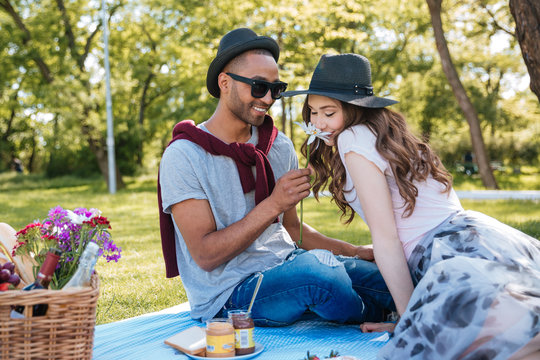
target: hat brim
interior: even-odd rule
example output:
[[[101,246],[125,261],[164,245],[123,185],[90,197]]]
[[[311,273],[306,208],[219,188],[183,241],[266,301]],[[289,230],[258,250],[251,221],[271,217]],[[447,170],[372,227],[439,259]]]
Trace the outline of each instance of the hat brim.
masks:
[[[259,37],[243,43],[228,48],[217,55],[210,65],[207,74],[206,82],[207,88],[211,95],[217,98],[220,98],[220,91],[217,78],[227,63],[237,56],[247,51],[257,49],[265,49],[269,51],[277,62],[279,58],[279,53],[280,53],[278,44],[271,38],[263,36],[259,36]]]
[[[390,99],[373,96],[374,95],[369,96],[363,95],[334,93],[329,91],[308,89],[309,90],[303,90],[287,91],[281,94],[284,97],[290,97],[298,95],[318,95],[327,97],[339,100],[348,103],[359,106],[370,108],[381,108],[398,103],[398,101]]]

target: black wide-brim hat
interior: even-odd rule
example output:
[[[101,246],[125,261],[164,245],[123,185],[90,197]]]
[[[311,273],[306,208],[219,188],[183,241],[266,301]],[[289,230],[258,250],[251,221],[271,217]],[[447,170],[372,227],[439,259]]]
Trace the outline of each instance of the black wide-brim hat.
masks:
[[[210,65],[207,74],[206,82],[207,88],[211,95],[217,98],[221,96],[217,78],[227,63],[237,56],[249,50],[258,49],[265,49],[269,51],[277,62],[280,54],[279,46],[275,40],[269,37],[263,36],[258,36],[253,30],[246,28],[240,28],[231,31],[224,35],[220,42],[216,56]]]
[[[285,91],[282,95],[288,97],[303,94],[321,95],[359,106],[370,108],[382,108],[399,102],[398,101],[374,96],[371,78],[371,69],[369,61],[366,57],[356,54],[342,54],[338,55],[323,55],[314,71],[308,90]]]

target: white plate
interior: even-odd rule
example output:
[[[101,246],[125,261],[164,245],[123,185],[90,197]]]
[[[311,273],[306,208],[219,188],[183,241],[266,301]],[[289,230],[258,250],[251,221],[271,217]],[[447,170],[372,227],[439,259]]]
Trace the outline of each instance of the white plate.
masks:
[[[244,355],[240,355],[232,357],[218,358],[221,360],[233,360],[250,359],[259,355],[264,349],[264,345],[257,343],[255,343],[255,350],[253,353]],[[196,355],[188,354],[184,354],[190,358],[200,360],[206,360],[211,358]]]

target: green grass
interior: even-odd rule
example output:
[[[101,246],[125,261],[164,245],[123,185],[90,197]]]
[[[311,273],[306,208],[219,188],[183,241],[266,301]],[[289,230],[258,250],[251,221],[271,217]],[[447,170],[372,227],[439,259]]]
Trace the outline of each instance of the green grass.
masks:
[[[501,190],[540,190],[540,172],[537,167],[527,166],[521,166],[519,174],[514,174],[510,168],[506,168],[502,171],[494,171],[494,175]],[[482,181],[478,173],[471,176],[454,172],[453,174],[454,187],[459,190],[472,190],[483,189]]]
[[[31,176],[16,176],[0,173],[0,222],[8,223],[17,230],[36,219],[43,219],[50,208],[59,205],[70,210],[77,207],[98,208],[111,221],[113,239],[122,249],[122,257],[118,263],[106,263],[103,259],[99,260],[96,268],[99,273],[101,282],[101,292],[98,304],[97,323],[106,323],[165,308],[187,301],[186,295],[179,278],[166,279],[160,244],[155,179],[151,178],[128,180],[127,189],[119,191],[114,195],[108,194],[105,184],[100,178],[85,180],[68,177],[50,180]]]
[[[97,324],[102,324],[166,308],[187,301],[180,278],[166,279],[160,244],[156,192],[154,176],[127,179],[127,187],[114,195],[109,195],[102,178],[84,179],[66,177],[49,180],[39,176],[0,174],[0,222],[8,223],[18,230],[31,221],[44,218],[50,208],[59,205],[70,210],[76,207],[99,208],[111,222],[113,239],[123,250],[119,263],[107,263],[100,259],[97,266],[101,281],[101,292],[98,304]],[[367,227],[358,216],[350,226],[344,226],[340,221],[336,206],[330,203],[329,198],[322,198],[320,203],[309,197],[304,204],[304,220],[327,235],[345,240],[355,244],[366,244],[371,242]],[[509,200],[470,201],[464,200],[463,204],[465,208],[483,212],[525,232],[536,238],[540,238],[540,202]]]

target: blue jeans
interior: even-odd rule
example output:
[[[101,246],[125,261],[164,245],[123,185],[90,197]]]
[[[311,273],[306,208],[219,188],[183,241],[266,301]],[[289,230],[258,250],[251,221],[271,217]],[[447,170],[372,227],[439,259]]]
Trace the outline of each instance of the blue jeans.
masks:
[[[324,319],[343,323],[347,322],[360,323],[367,321],[384,321],[387,313],[395,310],[395,306],[384,281],[375,263],[348,257],[334,256],[331,252],[324,250],[309,250],[297,249],[290,254],[283,264],[263,272],[264,276],[252,309],[252,316],[257,326],[282,326],[291,324],[301,318],[306,311],[314,313]],[[248,309],[258,278],[257,274],[253,274],[238,285],[218,316],[226,316],[228,309]]]

